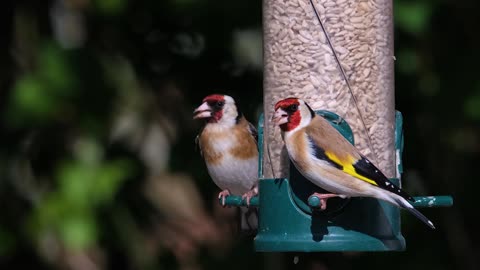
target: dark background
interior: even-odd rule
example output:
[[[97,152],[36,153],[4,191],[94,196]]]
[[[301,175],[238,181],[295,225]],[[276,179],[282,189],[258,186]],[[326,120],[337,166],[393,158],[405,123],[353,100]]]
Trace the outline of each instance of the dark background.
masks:
[[[215,198],[218,190],[209,178],[199,153],[195,151],[193,140],[201,124],[192,120],[192,111],[205,95],[218,92],[230,94],[238,100],[248,118],[254,123],[262,109],[262,70],[261,1],[180,0],[144,1],[110,0],[78,0],[34,1],[2,1],[0,12],[1,27],[0,72],[1,139],[0,150],[0,269],[348,269],[479,269],[478,211],[474,203],[480,187],[477,177],[480,148],[480,80],[478,74],[480,58],[479,1],[395,0],[396,108],[404,114],[405,142],[405,189],[415,195],[453,195],[455,202],[452,208],[422,210],[438,227],[434,232],[408,215],[403,215],[402,230],[407,240],[407,252],[377,253],[266,254],[254,252],[251,237],[237,235],[235,209],[220,208]],[[293,259],[297,254],[300,261],[295,265]]]

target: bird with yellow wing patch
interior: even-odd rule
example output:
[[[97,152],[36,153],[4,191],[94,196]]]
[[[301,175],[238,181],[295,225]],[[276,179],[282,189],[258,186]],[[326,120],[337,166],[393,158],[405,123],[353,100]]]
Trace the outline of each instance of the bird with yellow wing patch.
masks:
[[[351,144],[325,119],[314,112],[307,103],[297,98],[287,98],[276,103],[275,107],[274,120],[281,130],[289,157],[292,162],[302,175],[316,185],[331,193],[313,193],[321,199],[321,210],[326,209],[328,199],[334,197],[371,197],[385,201],[407,210],[430,227],[435,228],[432,222],[412,206],[414,199],[399,187],[394,184],[373,164]]]

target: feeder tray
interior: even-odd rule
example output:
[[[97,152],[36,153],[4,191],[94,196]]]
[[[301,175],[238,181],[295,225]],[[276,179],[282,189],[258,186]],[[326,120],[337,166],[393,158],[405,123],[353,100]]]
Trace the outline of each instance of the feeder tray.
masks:
[[[272,179],[259,179],[259,196],[251,199],[250,207],[259,207],[259,225],[258,232],[254,240],[255,250],[261,252],[308,252],[331,251],[400,251],[405,250],[406,244],[400,229],[400,208],[376,199],[359,197],[349,199],[331,198],[327,210],[320,211],[320,198],[310,195],[314,192],[326,192],[306,179],[290,164],[290,178]],[[352,131],[346,121],[334,113],[326,111],[315,112],[327,119],[350,143],[354,144],[354,139]],[[414,207],[434,207],[451,206],[453,202],[452,196],[427,196],[425,197],[415,197]],[[396,111],[395,148],[398,155],[401,159],[403,148],[403,121],[401,113]],[[259,159],[259,176],[263,176],[263,133],[264,121],[261,115],[258,129],[260,154]],[[225,201],[226,205],[233,206],[245,206],[246,202],[239,196],[228,196]],[[398,176],[404,171],[400,160],[397,168]],[[399,186],[401,180],[391,177],[392,182]]]

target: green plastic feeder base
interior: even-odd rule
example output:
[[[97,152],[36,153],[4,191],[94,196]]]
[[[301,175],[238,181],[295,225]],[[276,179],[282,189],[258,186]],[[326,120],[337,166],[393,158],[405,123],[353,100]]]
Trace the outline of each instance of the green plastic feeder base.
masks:
[[[261,179],[260,184],[260,195],[259,204],[266,207],[261,207],[259,230],[255,240],[255,250],[262,252],[287,252],[291,251],[304,252],[331,251],[399,251],[405,249],[405,239],[398,231],[399,211],[383,202],[368,198],[353,198],[341,209],[336,213],[315,211],[310,214],[301,209],[296,207],[288,179]],[[396,220],[391,220],[392,216]]]

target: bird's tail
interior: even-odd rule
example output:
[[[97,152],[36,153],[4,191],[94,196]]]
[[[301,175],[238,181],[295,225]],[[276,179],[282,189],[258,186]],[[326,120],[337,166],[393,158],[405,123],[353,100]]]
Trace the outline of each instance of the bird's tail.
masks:
[[[257,232],[258,226],[258,212],[257,208],[253,207],[240,207],[240,228],[242,233],[249,234],[254,234]]]
[[[435,229],[435,227],[434,225],[429,219],[416,209],[414,208],[412,204],[411,204],[403,198],[399,196],[398,198],[395,198],[395,200],[398,204],[401,207],[407,210],[408,211],[423,222],[430,227],[430,228]]]

